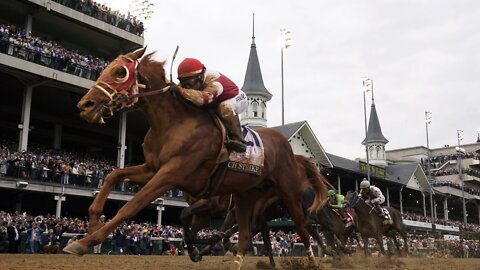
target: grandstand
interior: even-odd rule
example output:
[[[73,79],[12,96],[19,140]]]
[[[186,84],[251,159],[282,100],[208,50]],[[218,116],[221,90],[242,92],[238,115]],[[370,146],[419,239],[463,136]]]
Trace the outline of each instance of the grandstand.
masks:
[[[76,104],[91,85],[105,65],[119,54],[144,46],[143,23],[131,18],[90,1],[65,1],[15,0],[0,2],[0,79],[2,83],[0,106],[0,126],[2,142],[3,163],[10,157],[0,180],[1,209],[8,211],[27,211],[33,214],[57,213],[57,215],[82,217],[87,216],[87,210],[100,185],[98,181],[114,167],[135,164],[143,160],[141,144],[148,126],[142,114],[134,109],[114,117],[103,126],[90,125],[79,118]],[[176,191],[140,213],[139,217],[151,219],[158,216],[157,204],[163,204],[165,222],[178,223],[179,212],[185,204]],[[129,200],[137,187],[122,185],[111,195],[105,211],[107,216],[112,216],[125,201]],[[82,173],[71,175],[69,181],[65,181],[61,168],[67,165]]]

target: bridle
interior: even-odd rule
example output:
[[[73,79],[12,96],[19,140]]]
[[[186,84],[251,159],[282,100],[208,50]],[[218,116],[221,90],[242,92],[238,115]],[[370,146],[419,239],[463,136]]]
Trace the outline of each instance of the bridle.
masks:
[[[169,85],[164,88],[146,92],[140,92],[140,89],[146,89],[148,85],[139,82],[139,60],[134,60],[126,56],[121,56],[129,62],[122,62],[122,67],[125,71],[125,76],[121,78],[111,78],[112,82],[108,82],[104,80],[97,80],[96,84],[91,89],[96,89],[109,98],[109,100],[105,107],[110,110],[115,107],[117,111],[126,107],[130,107],[137,102],[139,97],[148,96],[167,92],[170,87]],[[113,87],[112,83],[119,84],[119,87]]]

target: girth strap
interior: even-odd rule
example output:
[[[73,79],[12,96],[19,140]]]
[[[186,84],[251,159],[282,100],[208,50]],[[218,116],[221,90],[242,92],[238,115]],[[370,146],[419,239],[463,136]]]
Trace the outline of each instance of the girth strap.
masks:
[[[200,194],[195,196],[203,199],[207,199],[211,197],[211,195],[215,193],[222,182],[224,178],[226,171],[228,162],[222,162],[224,163],[217,164],[213,172],[210,176],[207,185],[204,189]]]

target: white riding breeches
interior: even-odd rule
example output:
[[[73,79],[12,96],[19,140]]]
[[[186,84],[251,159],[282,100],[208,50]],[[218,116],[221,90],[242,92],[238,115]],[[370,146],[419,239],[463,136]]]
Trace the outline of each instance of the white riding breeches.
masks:
[[[385,202],[385,197],[382,195],[379,196],[379,197],[371,199],[372,200],[365,200],[366,203],[368,204],[368,203],[381,205],[382,204]]]
[[[247,103],[247,99],[246,95],[243,91],[239,90],[239,92],[235,97],[225,100],[221,102],[222,106],[227,107],[237,115],[243,113],[246,109],[248,104]]]

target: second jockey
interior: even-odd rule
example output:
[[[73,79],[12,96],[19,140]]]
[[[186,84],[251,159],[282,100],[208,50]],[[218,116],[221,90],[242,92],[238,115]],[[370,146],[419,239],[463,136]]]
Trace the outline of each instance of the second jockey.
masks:
[[[335,190],[331,189],[328,192],[329,203],[333,210],[335,210],[340,216],[343,222],[344,220],[345,222],[346,218],[344,209],[345,205],[345,200],[343,195],[337,193]]]
[[[359,195],[365,200],[365,203],[372,205],[377,215],[384,219],[388,219],[388,217],[383,211],[383,210],[380,205],[384,203],[385,202],[385,198],[380,189],[374,185],[370,185],[370,182],[365,179],[360,183],[360,191]]]

